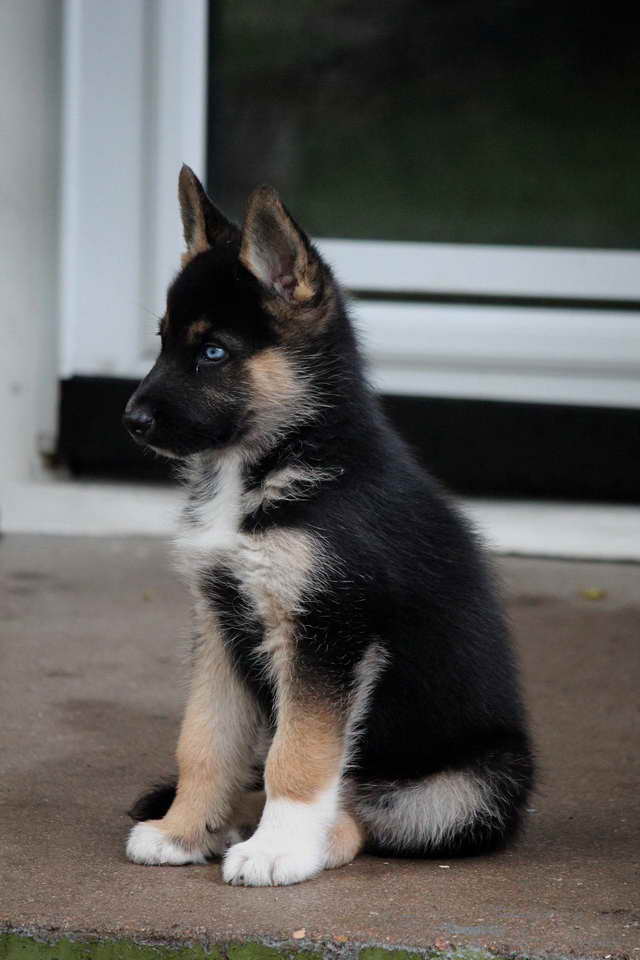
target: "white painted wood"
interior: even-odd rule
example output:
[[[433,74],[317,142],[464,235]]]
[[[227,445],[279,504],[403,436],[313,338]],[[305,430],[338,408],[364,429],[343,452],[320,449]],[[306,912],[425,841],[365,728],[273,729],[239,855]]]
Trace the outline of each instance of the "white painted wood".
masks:
[[[180,245],[176,193],[178,170],[183,159],[202,171],[204,163],[206,0],[109,0],[65,0],[65,75],[64,79],[61,268],[61,376],[81,373],[126,376],[149,351],[149,330],[157,326],[153,314],[162,308],[162,292],[178,263]]]
[[[67,0],[65,7],[62,263],[61,270],[62,376],[83,370],[87,358],[105,374],[116,375],[125,370],[139,327],[143,270],[141,197],[145,118],[143,41],[145,28],[144,3],[115,0],[106,5],[98,0]]]
[[[65,480],[58,482],[8,484],[4,496],[2,514],[2,533],[25,533],[99,536],[104,535],[158,535],[169,536],[175,527],[180,500],[177,488],[148,485],[132,485],[121,483],[90,483]]]
[[[579,504],[473,499],[461,500],[462,507],[495,553],[589,559],[619,560],[640,562],[640,507],[621,505]],[[174,487],[76,482],[14,484],[8,488],[3,509],[3,533],[22,533],[76,535],[143,535],[168,537],[174,532],[181,493]]]
[[[481,400],[520,401],[528,403],[545,403],[588,406],[640,408],[640,399],[637,378],[622,378],[615,375],[597,378],[587,375],[578,375],[574,372],[530,373],[474,369],[460,369],[455,366],[439,368],[411,369],[405,366],[386,365],[372,368],[370,380],[379,392],[409,396],[452,397]]]
[[[634,312],[614,311],[417,304],[360,301],[354,304],[353,312],[371,361],[373,383],[383,391],[402,394],[459,396],[568,403],[640,406],[640,316]]]
[[[177,179],[181,164],[187,163],[204,177],[206,150],[207,3],[199,0],[154,0],[156,43],[151,42],[152,82],[151,101],[148,106],[150,117],[146,156],[152,174],[149,186],[148,234],[145,303],[156,317],[164,312],[166,287],[179,267],[180,256],[184,249],[177,197]],[[155,337],[157,323],[153,315],[144,326],[143,354],[149,359],[158,346]]]
[[[640,562],[640,507],[623,505],[578,504],[474,499],[468,499],[462,502],[466,512],[473,521],[491,549],[498,554],[514,554],[563,558],[628,561]]]
[[[563,298],[640,300],[640,252],[466,244],[415,243],[321,239],[317,244],[344,285],[354,290],[508,296],[559,297]]]
[[[369,302],[354,304],[353,313],[363,332],[370,355],[376,360],[421,365],[426,362],[476,366],[507,367],[511,369],[562,368],[574,367],[594,372],[612,370],[640,375],[640,315],[623,311],[564,310],[527,307],[523,308]]]
[[[61,107],[61,12],[59,4],[44,0],[6,0],[0,4],[0,305],[0,526],[5,482],[32,479],[41,471],[40,453],[52,451],[57,425],[58,366],[57,361],[57,302],[59,119]]]

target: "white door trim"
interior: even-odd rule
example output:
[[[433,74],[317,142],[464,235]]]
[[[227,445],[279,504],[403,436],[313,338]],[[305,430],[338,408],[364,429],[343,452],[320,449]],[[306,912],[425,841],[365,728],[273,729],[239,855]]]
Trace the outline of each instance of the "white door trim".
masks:
[[[474,244],[422,243],[327,239],[319,242],[328,262],[335,265],[342,281],[349,289],[382,292],[420,293],[592,300],[629,300],[640,302],[640,252],[634,251]]]
[[[80,0],[66,0],[64,12],[64,65],[60,295],[61,335],[60,371],[63,378],[78,373],[125,376],[150,350],[149,332],[155,328],[154,314],[162,309],[162,291],[178,265],[181,246],[176,194],[177,172],[183,161],[202,171],[205,160],[207,49],[207,0]]]

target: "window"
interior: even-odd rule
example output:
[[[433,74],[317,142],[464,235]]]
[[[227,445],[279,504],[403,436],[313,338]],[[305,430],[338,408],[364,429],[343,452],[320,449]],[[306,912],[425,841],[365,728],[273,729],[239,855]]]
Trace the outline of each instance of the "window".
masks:
[[[306,228],[316,236],[394,240],[638,249],[640,240],[640,86],[637,81],[637,35],[630,6],[625,17],[603,3],[583,4],[562,0],[550,5],[533,0],[428,0],[374,0],[366,4],[337,0],[283,0],[275,7],[257,0],[222,0],[212,5],[214,67],[211,112],[209,185],[223,205],[240,217],[249,191],[259,181],[274,182]]]

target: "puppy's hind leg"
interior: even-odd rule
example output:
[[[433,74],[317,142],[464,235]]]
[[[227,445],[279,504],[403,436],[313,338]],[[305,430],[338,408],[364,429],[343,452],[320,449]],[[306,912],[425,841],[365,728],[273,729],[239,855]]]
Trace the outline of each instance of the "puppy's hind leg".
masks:
[[[352,813],[343,810],[339,813],[338,818],[330,833],[325,865],[326,869],[333,869],[344,865],[353,861],[365,846],[365,831],[363,826]]]

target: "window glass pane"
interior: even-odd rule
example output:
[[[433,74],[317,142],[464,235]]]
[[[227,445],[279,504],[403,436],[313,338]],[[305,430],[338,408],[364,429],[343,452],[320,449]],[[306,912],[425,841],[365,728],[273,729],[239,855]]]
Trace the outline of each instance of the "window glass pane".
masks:
[[[273,182],[305,227],[314,235],[399,240],[638,248],[640,244],[640,94],[636,12],[599,3],[463,0],[370,0],[366,3],[339,0],[278,0],[220,0],[212,5],[214,43],[209,185],[217,198],[239,217],[250,189],[261,181]]]

